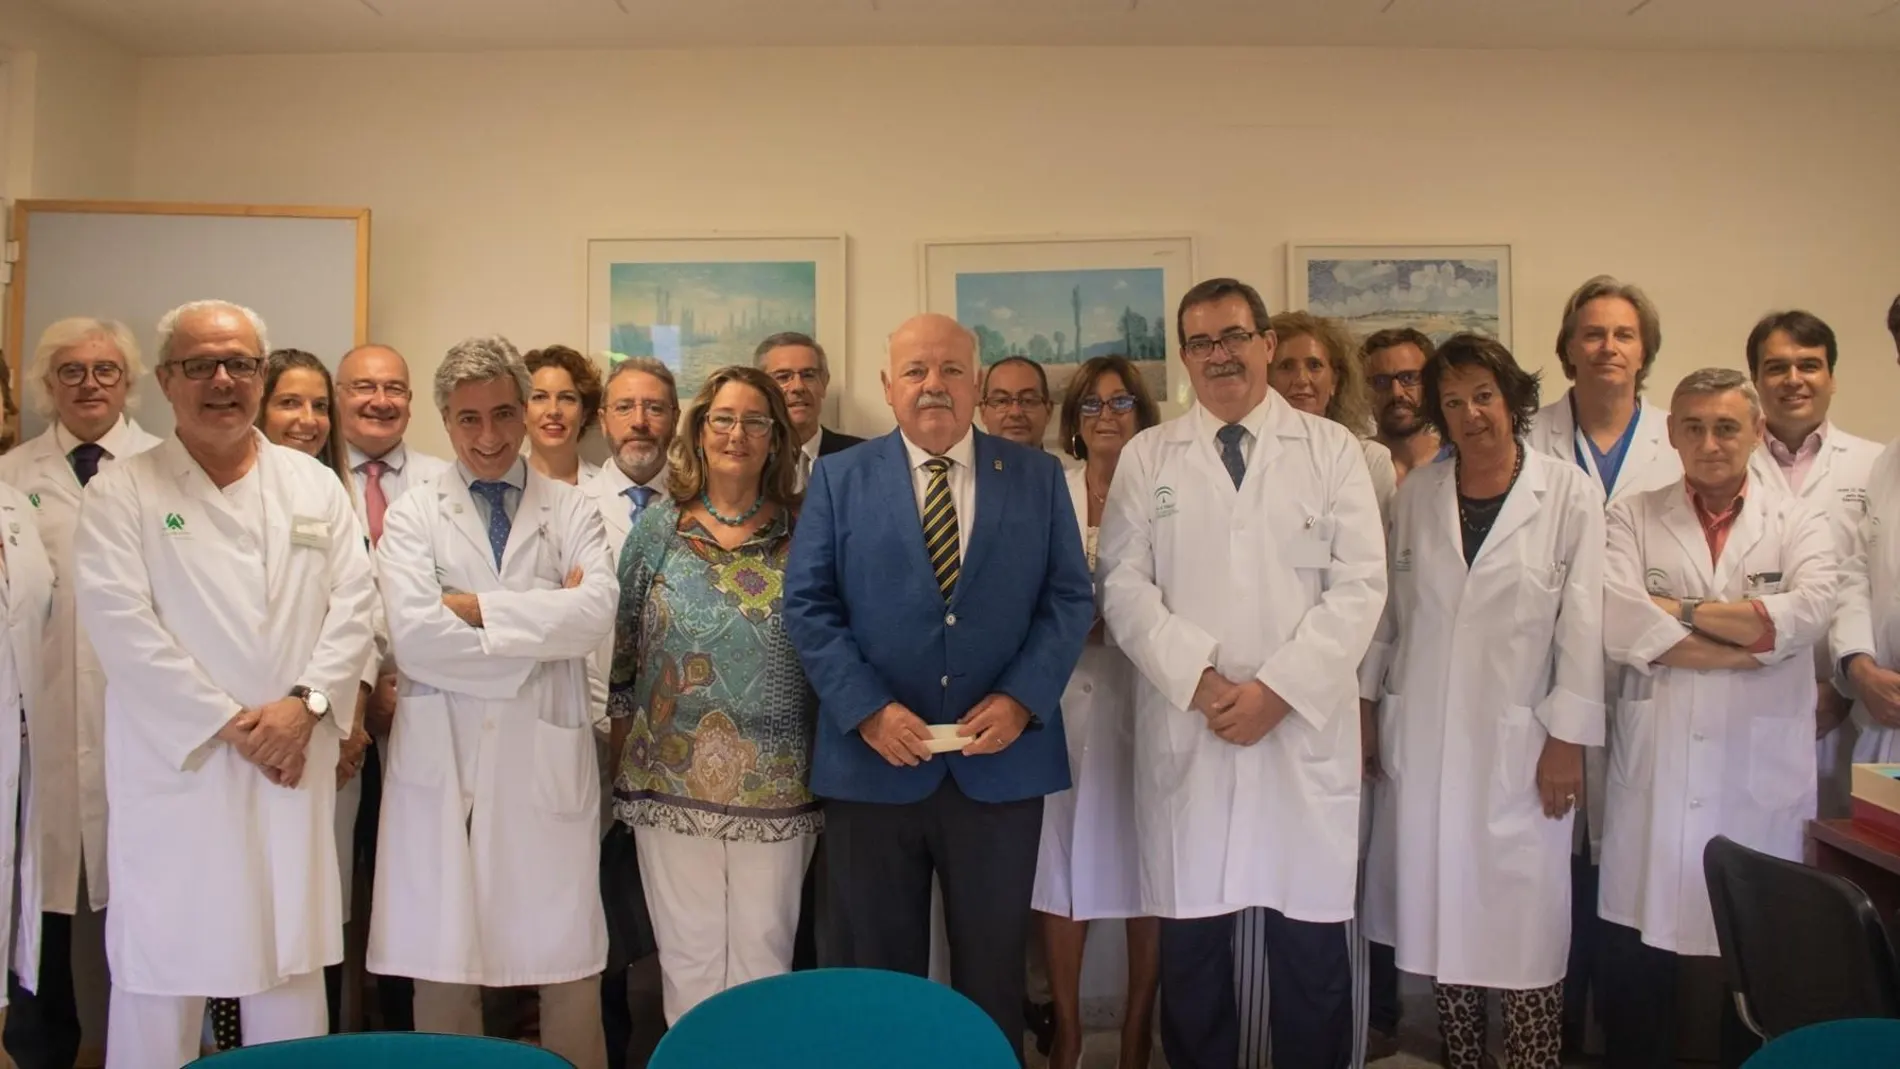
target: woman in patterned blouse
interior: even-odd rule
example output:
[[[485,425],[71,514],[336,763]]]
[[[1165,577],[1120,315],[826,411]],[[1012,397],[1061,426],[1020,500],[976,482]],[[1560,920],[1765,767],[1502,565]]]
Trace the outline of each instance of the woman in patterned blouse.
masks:
[[[701,390],[671,451],[671,497],[654,501],[636,520],[620,558],[621,595],[608,706],[618,760],[614,813],[633,830],[660,953],[665,1013],[669,1024],[700,1001],[729,987],[789,970],[804,875],[822,819],[807,784],[817,701],[782,625],[783,576],[795,518],[798,441],[779,389],[762,371],[737,365],[716,371]]]

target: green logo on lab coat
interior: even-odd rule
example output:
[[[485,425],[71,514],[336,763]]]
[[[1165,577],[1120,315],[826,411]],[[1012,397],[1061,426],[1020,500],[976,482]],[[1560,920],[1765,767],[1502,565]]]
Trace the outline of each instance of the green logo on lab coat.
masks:
[[[41,499],[39,494],[35,493],[29,495],[29,500],[31,504],[35,509],[39,509],[41,505]]]
[[[166,530],[174,532],[183,531],[185,522],[182,516],[176,513],[168,513],[164,521]]]

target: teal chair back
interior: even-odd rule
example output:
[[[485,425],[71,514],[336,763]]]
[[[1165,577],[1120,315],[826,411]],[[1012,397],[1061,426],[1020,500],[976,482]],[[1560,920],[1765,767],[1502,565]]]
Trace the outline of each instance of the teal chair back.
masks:
[[[970,1000],[946,986],[906,974],[864,969],[820,969],[765,978],[723,992],[691,1009],[663,1036],[648,1064],[648,1069],[855,1069],[1017,1069],[1017,1054],[993,1021]]]
[[[216,1069],[427,1069],[573,1069],[572,1063],[556,1054],[523,1043],[478,1037],[402,1032],[371,1032],[342,1034],[239,1048],[198,1059],[190,1065]]]
[[[1881,1018],[1830,1021],[1800,1028],[1772,1039],[1744,1063],[1743,1069],[1865,1069],[1900,1066],[1900,1019]]]

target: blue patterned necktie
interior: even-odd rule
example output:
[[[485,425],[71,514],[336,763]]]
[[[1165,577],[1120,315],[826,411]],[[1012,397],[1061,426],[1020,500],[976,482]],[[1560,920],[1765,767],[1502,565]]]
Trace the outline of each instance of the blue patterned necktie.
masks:
[[[78,444],[69,454],[72,467],[76,477],[83,489],[97,473],[101,459],[105,454],[105,449],[95,441]]]
[[[637,520],[642,511],[647,507],[655,493],[653,488],[645,486],[633,486],[623,490],[623,494],[630,499],[631,505],[629,514],[630,520]]]
[[[500,567],[511,528],[511,522],[505,507],[505,492],[510,488],[508,483],[496,481],[475,481],[470,484],[470,490],[488,503],[487,533],[493,553],[496,567]]]
[[[1245,430],[1240,424],[1226,424],[1217,431],[1216,437],[1220,444],[1220,454],[1222,462],[1230,475],[1236,490],[1241,486],[1246,470],[1246,462],[1242,449],[1242,442]]]

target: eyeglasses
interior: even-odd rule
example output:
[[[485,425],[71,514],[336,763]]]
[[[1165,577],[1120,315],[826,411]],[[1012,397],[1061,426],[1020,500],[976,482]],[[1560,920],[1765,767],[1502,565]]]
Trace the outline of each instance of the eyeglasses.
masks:
[[[1049,402],[1048,398],[1035,393],[1024,393],[1019,395],[994,394],[987,397],[982,401],[983,406],[993,411],[1004,411],[1014,406],[1026,410],[1031,410],[1047,406]]]
[[[1244,355],[1245,348],[1254,339],[1261,336],[1260,331],[1241,331],[1237,330],[1228,332],[1215,339],[1199,337],[1188,340],[1183,348],[1187,356],[1199,360],[1205,360],[1210,358],[1215,348],[1220,347],[1229,357],[1238,358]]]
[[[825,377],[823,372],[817,368],[806,368],[804,369],[786,369],[771,373],[771,378],[782,387],[789,387],[794,381],[801,382],[808,386],[821,382]]]
[[[174,367],[181,371],[187,379],[203,381],[214,378],[219,368],[223,368],[232,380],[249,380],[258,374],[264,362],[261,358],[248,356],[226,357],[197,357],[171,362],[164,366]]]
[[[402,401],[408,399],[413,395],[409,385],[398,382],[378,382],[370,380],[356,380],[343,385],[343,392],[352,397],[361,399],[368,398],[381,394],[393,401]]]
[[[1378,374],[1370,376],[1368,382],[1375,392],[1387,392],[1396,384],[1406,389],[1418,388],[1422,380],[1422,373],[1414,369],[1393,374]]]
[[[608,411],[617,418],[629,419],[637,412],[643,412],[650,420],[661,420],[670,417],[675,409],[666,402],[647,400],[622,400],[608,407]]]
[[[60,364],[55,373],[57,380],[63,385],[71,387],[83,384],[89,376],[100,386],[109,387],[117,383],[123,378],[124,370],[122,365],[112,362],[101,362],[88,365],[75,362]]]
[[[1135,396],[1122,392],[1104,400],[1096,395],[1082,398],[1078,404],[1079,411],[1083,416],[1093,417],[1100,416],[1105,409],[1124,414],[1134,410],[1137,402]]]
[[[772,432],[774,424],[770,417],[756,415],[741,417],[728,413],[715,413],[706,417],[705,425],[715,433],[728,436],[737,428],[743,428],[744,436],[755,439],[766,437]]]

